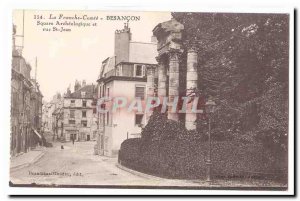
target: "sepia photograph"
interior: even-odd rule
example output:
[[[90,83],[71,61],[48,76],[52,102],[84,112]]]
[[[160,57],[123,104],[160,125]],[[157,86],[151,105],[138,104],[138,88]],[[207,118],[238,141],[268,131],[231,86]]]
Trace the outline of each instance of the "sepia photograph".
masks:
[[[243,190],[285,192],[291,188],[289,155],[295,151],[290,146],[293,133],[290,122],[290,83],[291,59],[291,14],[287,12],[200,12],[69,10],[14,9],[12,13],[10,107],[10,163],[9,187],[14,188],[82,188],[219,190]]]

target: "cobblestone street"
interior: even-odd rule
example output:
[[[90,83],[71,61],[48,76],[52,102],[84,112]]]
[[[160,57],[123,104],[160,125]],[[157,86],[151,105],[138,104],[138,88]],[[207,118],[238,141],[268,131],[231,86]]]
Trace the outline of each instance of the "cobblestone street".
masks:
[[[47,148],[44,156],[36,163],[16,171],[11,170],[11,182],[15,184],[43,184],[50,185],[54,184],[59,185],[155,185],[172,185],[181,184],[183,183],[165,179],[157,179],[154,177],[145,177],[128,172],[121,169],[116,166],[117,158],[111,158],[93,155],[93,146],[95,142],[91,141],[89,142],[78,142],[73,145],[70,143],[65,143],[63,151],[60,148],[60,144],[56,143],[53,148]],[[52,174],[53,175],[36,175],[39,174]]]
[[[206,187],[249,187],[253,186],[272,187],[284,187],[284,185],[267,181],[216,181],[210,184],[204,181],[186,180],[177,180],[165,179],[139,173],[121,168],[117,167],[117,158],[111,158],[93,155],[93,147],[95,143],[93,140],[88,142],[75,142],[75,144],[65,142],[63,151],[60,147],[61,143],[55,143],[53,148],[46,148],[44,156],[35,163],[23,168],[16,170],[11,170],[11,182],[14,184],[27,184],[50,185],[118,185],[135,186],[139,185],[148,186],[173,186]]]

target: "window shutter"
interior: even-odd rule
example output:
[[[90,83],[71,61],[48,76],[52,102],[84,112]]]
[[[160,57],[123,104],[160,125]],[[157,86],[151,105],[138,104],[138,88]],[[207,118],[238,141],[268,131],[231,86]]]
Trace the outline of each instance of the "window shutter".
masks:
[[[144,64],[142,67],[142,76],[145,76],[146,72],[145,74],[146,68],[146,66]]]
[[[145,87],[136,87],[135,92],[135,97],[140,97],[143,101],[145,94]]]

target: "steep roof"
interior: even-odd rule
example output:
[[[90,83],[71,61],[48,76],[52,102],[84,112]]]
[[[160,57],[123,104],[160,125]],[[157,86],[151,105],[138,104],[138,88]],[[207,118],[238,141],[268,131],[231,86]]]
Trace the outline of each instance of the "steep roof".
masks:
[[[88,85],[81,87],[81,88],[74,92],[70,94],[65,95],[65,98],[83,98],[92,99],[94,97],[95,89],[95,85]],[[85,92],[85,94],[81,93],[84,92]]]
[[[113,56],[106,58],[102,63],[102,64],[99,77],[97,78],[101,78],[105,75],[104,74],[114,69],[115,65],[115,56]]]
[[[130,48],[129,53],[129,62],[136,63],[142,63],[153,64],[157,64],[155,57],[158,56],[157,48],[157,44],[155,43],[136,42],[132,42],[132,40],[129,45]]]

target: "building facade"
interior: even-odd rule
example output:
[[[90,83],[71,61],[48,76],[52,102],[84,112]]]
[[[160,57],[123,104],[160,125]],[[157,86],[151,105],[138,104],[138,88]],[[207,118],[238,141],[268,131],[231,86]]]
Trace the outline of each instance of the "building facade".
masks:
[[[15,42],[16,27],[14,25],[13,36],[12,66],[11,73],[11,137],[10,150],[12,156],[22,153],[26,152],[38,145],[41,141],[42,113],[42,100],[43,96],[39,88],[39,86],[36,80],[32,80],[30,76],[31,66],[27,63],[25,59],[22,55],[22,50],[16,47]]]
[[[31,121],[33,132],[40,138],[41,138],[43,134],[42,115],[43,100],[43,96],[39,88],[39,84],[38,83],[35,79],[31,79],[32,84],[31,97],[31,101],[30,99],[31,105]]]
[[[43,127],[43,131],[48,134],[51,134],[53,137],[53,139],[58,139],[56,138],[60,137],[61,131],[61,124],[63,120],[63,115],[62,117],[63,109],[63,97],[59,92],[52,97],[51,101],[47,102],[44,102],[42,110],[43,110],[42,115],[43,124],[42,122]]]
[[[115,55],[106,59],[102,63],[102,64],[98,81],[98,99],[105,97],[111,98],[120,97],[126,97],[128,101],[139,98],[144,102],[147,91],[147,78],[146,76],[148,68],[154,68],[157,64],[155,58],[157,54],[156,49],[156,41],[154,37],[150,43],[140,42],[135,42],[131,40],[132,34],[127,24],[125,24],[124,29],[115,31]],[[126,138],[139,136],[141,132],[141,128],[146,124],[146,114],[137,111],[131,112],[127,112],[127,108],[120,108],[115,111],[109,111],[105,113],[98,113],[98,134],[97,143],[95,146],[95,154],[110,156],[116,156],[121,144]],[[107,101],[100,106],[106,108],[112,101]]]
[[[97,118],[95,102],[95,97],[96,89],[95,85],[86,85],[85,81],[82,82],[82,86],[77,80],[74,87],[74,91],[72,94],[70,90],[68,90],[63,99],[63,106],[62,110],[63,118],[61,126],[63,140],[68,141],[72,141],[73,138],[76,141],[86,141],[95,140],[97,135]]]
[[[51,102],[51,124],[52,132],[53,136],[53,140],[59,139],[63,137],[63,120],[64,116],[62,115],[64,114],[63,107],[64,100],[62,96],[60,94],[56,94]]]
[[[45,101],[43,101],[42,112],[42,128],[43,132],[49,132],[50,130],[49,131],[49,126],[48,124],[50,120],[49,111],[50,107],[50,103]]]

